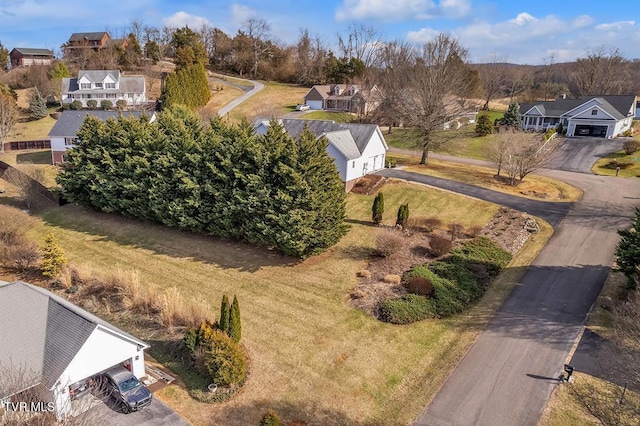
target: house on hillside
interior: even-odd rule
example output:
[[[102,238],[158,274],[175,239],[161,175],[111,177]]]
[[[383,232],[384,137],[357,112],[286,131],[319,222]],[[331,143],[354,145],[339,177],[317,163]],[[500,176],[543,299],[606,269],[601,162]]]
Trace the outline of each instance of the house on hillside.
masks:
[[[386,163],[386,152],[388,147],[380,128],[374,124],[338,123],[333,121],[317,120],[279,119],[288,134],[295,138],[301,133],[306,126],[318,137],[326,137],[328,141],[327,152],[333,158],[341,178],[345,185],[345,191],[350,191],[360,178],[370,173],[383,169]],[[270,124],[268,120],[258,121],[255,128],[257,134],[265,134]]]
[[[61,164],[65,162],[65,155],[68,150],[74,148],[77,143],[77,133],[87,116],[92,116],[104,121],[110,118],[116,119],[120,116],[137,118],[146,113],[139,111],[128,111],[124,112],[112,111],[90,110],[81,110],[77,111],[71,110],[64,110],[49,133],[52,159],[52,164],[57,165]],[[150,122],[154,122],[156,117],[153,111],[149,117]]]
[[[109,33],[102,31],[104,32],[91,32],[73,33],[64,47],[65,51],[69,52],[77,50],[90,49],[95,50],[99,50],[105,47],[110,39]]]
[[[329,85],[314,85],[304,97],[304,103],[314,110],[341,111],[351,112],[360,115],[366,115],[375,109],[379,104],[379,90],[375,85],[366,91],[361,85],[353,84],[331,84]]]
[[[9,55],[10,57],[11,68],[24,67],[35,65],[50,65],[54,58],[54,52],[48,49],[38,48],[13,48]]]
[[[69,78],[63,78],[61,85],[61,97],[62,103],[70,103],[76,100],[82,101],[83,108],[87,106],[87,101],[92,99],[97,101],[99,107],[102,100],[110,100],[114,106],[118,100],[125,100],[128,106],[138,107],[147,102],[145,80],[144,76],[123,76],[119,70],[80,70],[77,77]]]
[[[519,106],[523,130],[544,131],[550,128],[554,128],[561,124],[566,131],[566,136],[587,136],[609,138],[615,138],[625,131],[631,128],[633,119],[636,115],[637,100],[635,95],[609,95],[577,99],[563,99],[525,104]]]
[[[76,384],[92,377],[114,366],[121,365],[127,368],[139,379],[145,376],[144,351],[149,345],[64,299],[45,289],[22,282],[0,283],[0,370],[2,381],[0,385],[0,401],[18,403],[27,399],[27,393],[38,395],[38,400],[52,408],[59,421],[68,418],[72,412],[72,397]]]

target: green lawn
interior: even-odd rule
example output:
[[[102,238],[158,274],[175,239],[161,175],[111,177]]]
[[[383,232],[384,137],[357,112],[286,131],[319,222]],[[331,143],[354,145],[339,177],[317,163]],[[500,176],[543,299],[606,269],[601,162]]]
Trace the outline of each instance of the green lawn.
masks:
[[[623,150],[615,153],[610,154],[603,158],[599,159],[593,167],[592,170],[595,174],[614,176],[616,175],[616,167],[620,166],[619,176],[626,177],[640,177],[640,150],[628,156]]]
[[[316,111],[313,111],[303,115],[302,118],[306,119],[319,120],[332,120],[336,122],[340,122],[347,123],[352,121],[355,119],[355,115],[345,112]]]
[[[194,424],[256,425],[266,409],[275,409],[285,420],[316,424],[408,424],[419,414],[481,331],[495,309],[518,281],[518,276],[551,234],[550,228],[535,236],[499,281],[469,314],[441,321],[434,320],[403,326],[384,324],[351,307],[346,297],[357,284],[356,272],[366,267],[378,229],[370,224],[372,196],[349,194],[347,208],[350,231],[337,245],[324,254],[301,261],[285,257],[271,251],[183,232],[114,215],[100,214],[73,204],[50,210],[29,234],[39,242],[46,233],[53,232],[71,261],[78,265],[88,265],[97,273],[108,273],[118,269],[137,269],[144,284],[158,291],[176,286],[185,298],[204,301],[210,306],[212,320],[216,318],[221,294],[238,295],[243,317],[243,341],[251,356],[251,373],[245,387],[231,404],[207,405],[191,400],[184,387],[173,385],[158,394]],[[410,202],[412,215],[438,216],[445,222],[459,222],[466,226],[487,223],[498,207],[481,201],[418,185],[395,183],[384,187],[386,212],[394,212],[401,203]],[[150,331],[141,338],[153,341],[157,333]],[[125,322],[122,326],[127,330],[135,326]]]
[[[265,86],[264,89],[248,99],[230,112],[230,118],[235,121],[239,121],[245,117],[251,121],[257,118],[263,118],[280,117],[285,114],[295,110],[296,105],[302,103],[304,95],[310,90],[307,88],[289,84],[270,82],[263,82]]]

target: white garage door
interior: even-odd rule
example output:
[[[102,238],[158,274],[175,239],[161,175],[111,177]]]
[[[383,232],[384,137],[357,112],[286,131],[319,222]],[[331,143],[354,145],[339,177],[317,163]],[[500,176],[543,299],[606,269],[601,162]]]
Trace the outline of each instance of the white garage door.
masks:
[[[305,103],[313,110],[322,110],[323,108],[323,102],[321,101],[316,101],[310,100]]]

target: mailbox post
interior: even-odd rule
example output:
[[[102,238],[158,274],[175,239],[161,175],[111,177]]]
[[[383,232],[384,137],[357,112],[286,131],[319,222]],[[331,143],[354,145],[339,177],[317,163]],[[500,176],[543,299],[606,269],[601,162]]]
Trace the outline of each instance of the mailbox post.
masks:
[[[568,364],[564,364],[564,370],[567,374],[566,382],[567,380],[567,383],[570,379],[574,370],[574,368],[572,365]]]

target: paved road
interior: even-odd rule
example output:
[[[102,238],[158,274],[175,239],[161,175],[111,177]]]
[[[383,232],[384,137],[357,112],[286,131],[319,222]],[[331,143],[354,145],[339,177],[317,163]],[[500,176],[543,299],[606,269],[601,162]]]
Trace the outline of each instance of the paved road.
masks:
[[[560,144],[554,157],[547,166],[549,169],[571,171],[592,174],[591,168],[596,160],[610,153],[621,150],[624,142],[625,138],[620,138],[609,140],[601,138],[583,137],[575,137],[564,139]]]
[[[545,218],[555,225],[554,235],[523,276],[519,284],[415,424],[433,426],[496,425],[535,425],[538,421],[568,354],[612,264],[614,248],[618,240],[616,230],[629,225],[634,206],[640,204],[640,186],[637,179],[605,177],[559,170],[546,170],[544,174],[570,183],[584,190],[584,198],[563,211],[556,203],[546,203],[523,199],[502,198],[491,191],[447,184],[431,179],[430,184],[496,202],[506,202],[511,206]],[[582,159],[575,166],[565,163],[566,169],[577,168],[584,171],[584,164],[592,153],[583,150]],[[417,180],[423,181],[423,176],[413,176]]]
[[[222,117],[226,116],[231,110],[239,105],[249,98],[254,95],[260,91],[264,88],[263,84],[257,81],[249,80],[244,80],[251,83],[252,83],[254,87],[246,92],[242,95],[221,108],[218,112],[218,116]]]

